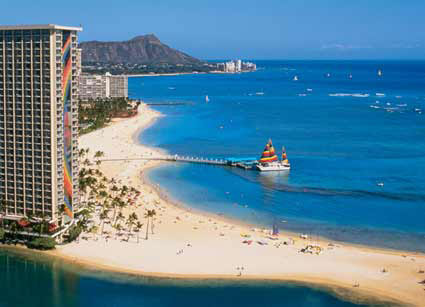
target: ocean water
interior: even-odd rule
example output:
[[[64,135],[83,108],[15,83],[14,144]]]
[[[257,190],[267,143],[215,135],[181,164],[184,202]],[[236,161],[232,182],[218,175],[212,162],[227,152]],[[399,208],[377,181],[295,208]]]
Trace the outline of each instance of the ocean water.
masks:
[[[169,279],[147,278],[98,271],[69,264],[59,259],[46,258],[46,256],[33,255],[29,252],[9,250],[0,248],[0,307],[18,307],[22,306],[43,307],[80,307],[91,306],[114,307],[158,307],[201,306],[212,307],[219,306],[223,307],[232,306],[281,306],[314,307],[396,306],[388,303],[367,301],[351,298],[351,301],[356,300],[358,304],[342,300],[322,289],[317,289],[294,283],[260,282],[229,282],[216,280],[208,281],[186,281]],[[351,294],[345,291],[344,296],[348,298]]]
[[[151,171],[148,178],[166,190],[172,198],[190,207],[268,227],[275,223],[282,229],[326,237],[331,239],[405,250],[425,252],[425,62],[413,61],[396,62],[346,61],[256,61],[259,68],[257,72],[238,74],[211,74],[134,78],[129,79],[129,96],[153,103],[183,103],[178,105],[152,106],[166,116],[140,135],[141,141],[176,154],[216,158],[237,157],[259,157],[267,140],[271,137],[278,153],[284,145],[291,163],[290,173],[263,173],[216,166],[170,163]],[[379,68],[383,71],[383,77],[376,75]],[[204,101],[207,94],[210,102]],[[292,81],[295,75],[299,81]]]

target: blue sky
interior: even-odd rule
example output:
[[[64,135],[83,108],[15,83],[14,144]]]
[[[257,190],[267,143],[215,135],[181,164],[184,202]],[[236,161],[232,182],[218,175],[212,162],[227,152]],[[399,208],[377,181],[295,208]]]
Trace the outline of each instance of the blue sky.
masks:
[[[205,59],[240,58],[269,59],[425,59],[425,0],[246,0],[116,0],[112,1],[86,0],[59,1],[43,0],[2,0],[2,8],[0,15],[0,24],[56,23],[66,25],[83,25],[84,31],[80,36],[80,41],[93,40],[125,40],[141,34],[154,33],[166,44],[196,57]]]

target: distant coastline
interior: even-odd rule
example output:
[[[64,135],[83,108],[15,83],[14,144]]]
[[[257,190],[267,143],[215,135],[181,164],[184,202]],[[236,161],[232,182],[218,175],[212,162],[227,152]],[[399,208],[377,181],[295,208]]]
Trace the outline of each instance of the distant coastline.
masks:
[[[168,76],[174,76],[183,75],[202,74],[208,74],[205,72],[179,72],[181,73],[175,72],[177,73],[153,73],[135,74],[126,74],[127,77],[151,77]]]
[[[207,74],[232,74],[249,73],[254,71],[229,72],[221,71],[217,71],[201,72],[194,71],[192,72],[183,72],[177,73],[179,72],[173,73],[154,73],[134,74],[126,74],[127,77],[150,77],[169,76],[189,75],[200,74],[202,75]]]

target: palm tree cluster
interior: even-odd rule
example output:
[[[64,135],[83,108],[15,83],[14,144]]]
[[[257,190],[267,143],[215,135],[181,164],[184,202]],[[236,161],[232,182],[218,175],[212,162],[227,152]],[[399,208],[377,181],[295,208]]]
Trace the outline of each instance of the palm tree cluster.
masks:
[[[134,211],[137,207],[137,201],[141,194],[140,191],[116,181],[114,178],[108,179],[100,169],[101,159],[105,154],[99,150],[94,154],[94,165],[88,157],[89,149],[81,149],[79,153],[82,167],[79,173],[79,185],[81,196],[81,205],[76,215],[84,231],[93,233],[96,237],[100,230],[100,237],[110,234],[105,230],[105,226],[111,230],[115,230],[115,237],[123,237],[123,231],[127,231],[127,236],[124,240],[129,241],[134,232],[137,234],[137,242],[139,242],[139,234],[144,224],[139,220],[139,216]],[[146,228],[146,239],[148,239],[149,224],[153,235],[153,219],[156,214],[155,210],[146,210],[144,217],[147,221]]]
[[[134,110],[129,103],[129,100],[125,98],[111,98],[109,99],[100,99],[85,101],[84,102],[80,101],[79,106],[79,121],[82,127],[84,127],[80,130],[80,134],[86,133],[103,127],[113,118],[118,116],[125,117],[130,115],[134,113]]]

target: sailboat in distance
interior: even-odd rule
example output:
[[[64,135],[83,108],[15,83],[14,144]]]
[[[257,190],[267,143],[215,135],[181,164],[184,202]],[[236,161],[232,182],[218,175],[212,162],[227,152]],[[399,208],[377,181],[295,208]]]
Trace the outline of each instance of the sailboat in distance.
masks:
[[[381,68],[380,70],[379,68],[377,73],[379,77],[382,77],[383,74]]]
[[[205,101],[208,103],[210,100],[207,94],[205,97]]]
[[[282,161],[279,161],[272,143],[271,138],[266,145],[261,157],[258,162],[256,168],[260,171],[288,171],[290,168],[290,164],[287,158],[285,149],[282,147]]]

